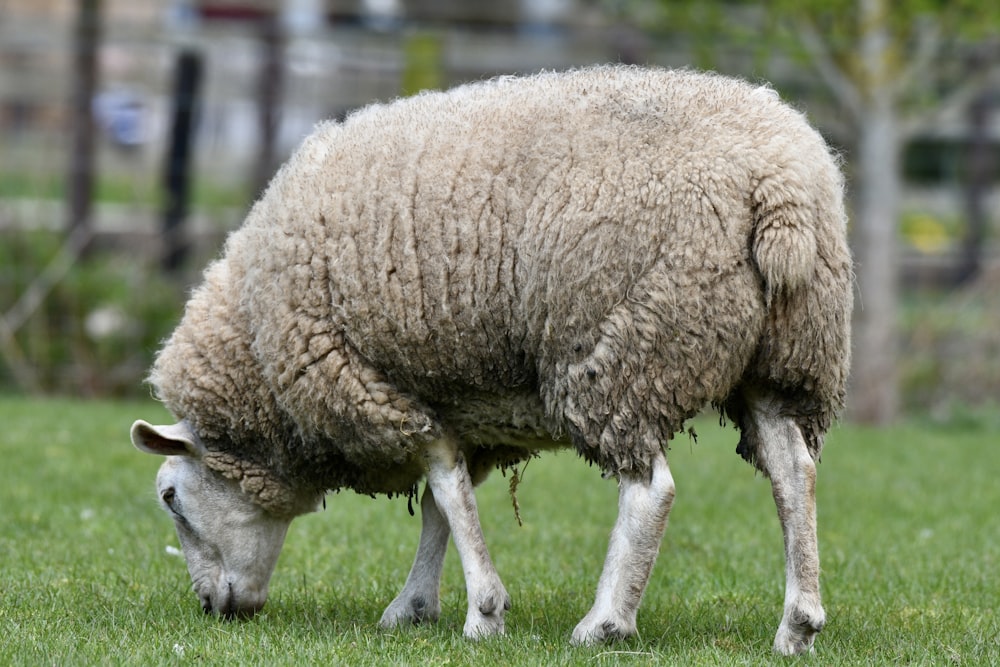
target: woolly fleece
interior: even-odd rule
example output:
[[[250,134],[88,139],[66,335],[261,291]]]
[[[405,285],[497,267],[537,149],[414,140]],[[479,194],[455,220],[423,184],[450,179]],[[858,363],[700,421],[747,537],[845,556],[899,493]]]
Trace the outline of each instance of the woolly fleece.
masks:
[[[609,472],[649,472],[650,458],[707,403],[721,406],[743,430],[739,452],[754,463],[757,444],[743,417],[745,391],[776,393],[803,428],[811,453],[818,458],[829,423],[843,404],[848,369],[852,274],[839,165],[817,132],[771,90],[720,76],[682,71],[606,66],[519,78],[502,78],[364,108],[340,123],[321,123],[277,175],[191,298],[182,321],[158,355],[150,380],[158,396],[178,418],[186,419],[212,453],[205,462],[232,477],[256,471],[245,488],[277,511],[288,505],[281,493],[351,488],[363,493],[410,493],[422,474],[421,446],[444,435],[459,439],[473,468],[509,462],[537,449],[572,443],[583,456]]]

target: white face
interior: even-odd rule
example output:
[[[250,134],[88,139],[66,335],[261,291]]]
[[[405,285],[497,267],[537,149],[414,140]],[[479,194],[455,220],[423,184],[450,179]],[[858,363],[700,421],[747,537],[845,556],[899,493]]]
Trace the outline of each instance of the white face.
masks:
[[[156,487],[161,504],[173,519],[194,588],[205,611],[231,618],[249,618],[262,608],[267,598],[269,581],[284,542],[290,519],[277,518],[266,512],[241,490],[239,484],[206,467],[200,459],[203,449],[183,423],[167,427],[155,427],[137,421],[132,430],[132,441],[141,451],[168,456],[157,474]]]

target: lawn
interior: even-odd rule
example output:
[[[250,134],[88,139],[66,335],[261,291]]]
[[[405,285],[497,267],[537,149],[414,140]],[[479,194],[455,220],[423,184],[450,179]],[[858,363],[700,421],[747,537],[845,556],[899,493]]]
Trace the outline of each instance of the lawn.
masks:
[[[126,433],[133,418],[167,419],[157,404],[37,400],[0,398],[0,661],[6,664],[443,665],[787,664],[769,651],[781,612],[783,579],[781,536],[767,483],[735,455],[736,433],[709,416],[696,421],[697,442],[685,435],[673,442],[669,457],[679,491],[671,522],[639,616],[639,638],[603,647],[570,648],[568,634],[589,608],[616,510],[616,486],[570,453],[545,456],[529,464],[517,494],[524,526],[517,525],[504,479],[495,474],[479,491],[481,517],[493,557],[513,599],[505,637],[473,643],[460,637],[466,601],[458,559],[452,550],[445,569],[440,623],[391,633],[377,630],[378,618],[405,578],[419,534],[419,517],[409,517],[406,500],[373,499],[348,493],[328,497],[326,510],[295,521],[273,579],[268,607],[252,621],[228,623],[202,615],[181,559],[167,550],[178,545],[170,520],[157,509],[152,486],[158,459],[132,450]],[[1000,548],[1000,421],[995,413],[946,426],[916,420],[884,431],[841,425],[830,435],[819,473],[820,540],[827,625],[808,664],[988,664],[1000,661],[1000,586],[996,577]]]

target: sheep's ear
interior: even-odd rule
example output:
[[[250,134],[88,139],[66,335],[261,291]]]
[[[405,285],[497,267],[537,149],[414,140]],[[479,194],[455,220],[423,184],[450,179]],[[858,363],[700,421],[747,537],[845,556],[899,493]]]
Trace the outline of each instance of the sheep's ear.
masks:
[[[182,421],[171,425],[154,426],[142,420],[136,420],[132,426],[130,432],[131,440],[134,446],[141,451],[152,454],[167,456],[181,455],[186,456],[199,456],[204,453],[204,449],[196,435],[192,431],[186,422]]]

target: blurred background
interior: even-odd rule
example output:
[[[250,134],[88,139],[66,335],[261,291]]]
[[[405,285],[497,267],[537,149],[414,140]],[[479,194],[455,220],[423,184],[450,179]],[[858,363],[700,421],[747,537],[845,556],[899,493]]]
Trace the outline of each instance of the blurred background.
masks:
[[[915,412],[950,421],[1000,406],[1000,3],[965,0],[776,0],[772,2],[625,0],[0,0],[0,393],[136,396],[147,394],[142,380],[158,344],[175,326],[188,291],[274,172],[318,120],[341,116],[364,104],[497,75],[609,62],[704,68],[773,84],[785,99],[804,111],[843,156],[852,209],[851,236],[857,264],[854,367],[850,403],[850,418],[880,425]]]

